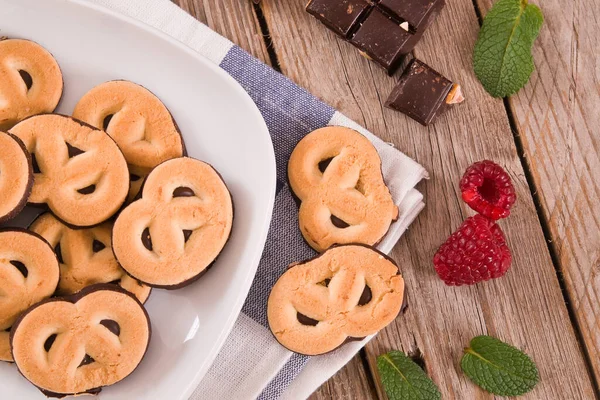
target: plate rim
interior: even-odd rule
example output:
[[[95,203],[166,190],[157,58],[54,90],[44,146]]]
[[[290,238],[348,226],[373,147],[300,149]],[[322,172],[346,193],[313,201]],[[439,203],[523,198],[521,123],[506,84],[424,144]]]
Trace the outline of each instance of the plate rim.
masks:
[[[144,22],[99,4],[84,0],[66,0],[63,4],[70,6],[82,7],[118,20],[122,23],[132,25],[186,53],[207,67],[222,78],[240,97],[252,111],[258,122],[262,127],[260,134],[266,140],[268,157],[267,161],[271,168],[271,172],[267,178],[268,184],[271,188],[268,199],[268,211],[261,222],[262,231],[259,239],[260,247],[256,252],[252,260],[245,263],[247,267],[246,280],[233,303],[233,312],[229,314],[224,326],[211,349],[207,354],[203,362],[178,398],[183,399],[188,399],[209,370],[232,330],[236,321],[241,313],[243,304],[247,297],[257,271],[263,253],[273,214],[276,191],[276,159],[273,144],[268,127],[259,109],[250,96],[237,81],[215,63],[197,51],[175,38],[155,27]]]

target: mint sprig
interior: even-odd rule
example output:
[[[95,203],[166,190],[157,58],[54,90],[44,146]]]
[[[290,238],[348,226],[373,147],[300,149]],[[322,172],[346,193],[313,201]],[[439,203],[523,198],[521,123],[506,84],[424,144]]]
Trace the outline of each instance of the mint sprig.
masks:
[[[498,0],[490,10],[484,20],[474,50],[473,60],[475,73],[487,92],[495,97],[507,97],[519,91],[527,82],[534,69],[534,64],[531,49],[538,35],[544,20],[541,10],[536,5],[528,4],[528,0]]]
[[[403,353],[399,351],[390,351],[390,352],[379,356],[377,359],[377,365],[381,380],[388,397],[391,400],[439,400],[441,395],[437,387],[419,366]]]
[[[465,353],[461,361],[461,367],[466,375],[475,383],[488,392],[502,396],[518,396],[532,390],[539,380],[539,374],[536,366],[530,358],[520,350],[497,339],[489,336],[478,336],[471,340],[470,347],[465,349]]]

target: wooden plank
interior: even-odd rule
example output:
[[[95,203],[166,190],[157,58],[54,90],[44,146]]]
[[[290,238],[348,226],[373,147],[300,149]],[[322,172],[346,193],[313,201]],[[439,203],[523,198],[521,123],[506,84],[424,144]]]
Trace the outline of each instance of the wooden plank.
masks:
[[[254,12],[252,1],[232,0],[171,0],[176,4],[200,21],[204,23],[217,32],[227,38],[265,63],[270,64],[268,53],[262,35],[259,23]]]
[[[400,348],[408,352],[418,349],[422,352],[427,370],[447,398],[458,399],[492,397],[468,381],[460,370],[459,363],[463,348],[474,335],[488,333],[526,350],[540,366],[541,382],[526,398],[594,398],[594,393],[582,353],[573,330],[532,199],[516,149],[503,101],[490,98],[477,82],[471,68],[471,53],[479,28],[473,4],[470,0],[451,1],[417,48],[416,55],[448,76],[463,83],[468,102],[450,111],[430,128],[424,128],[400,114],[383,108],[382,103],[391,91],[395,80],[386,76],[376,65],[362,58],[352,46],[339,40],[304,12],[304,0],[263,2],[263,9],[283,73],[397,147],[424,165],[431,173],[433,179],[419,186],[426,196],[427,207],[395,249],[392,256],[400,262],[407,283],[409,310],[366,348],[372,363],[376,355],[388,350]],[[473,162],[485,158],[495,160],[506,167],[514,181],[519,199],[511,218],[500,223],[506,234],[514,257],[512,270],[504,278],[472,287],[451,288],[444,285],[436,276],[431,261],[435,250],[465,218],[472,214],[459,198],[458,182],[464,169]],[[343,379],[334,377],[334,384],[342,385]]]
[[[600,196],[600,137],[598,129],[600,125],[600,58],[597,41],[600,30],[600,2],[593,0],[568,1],[544,0],[538,1],[545,16],[545,23],[533,51],[536,68],[530,83],[509,102],[521,138],[543,213],[548,225],[557,262],[564,278],[570,301],[595,373],[596,382],[600,382],[600,217],[597,209]],[[492,4],[492,0],[477,0],[484,15]]]

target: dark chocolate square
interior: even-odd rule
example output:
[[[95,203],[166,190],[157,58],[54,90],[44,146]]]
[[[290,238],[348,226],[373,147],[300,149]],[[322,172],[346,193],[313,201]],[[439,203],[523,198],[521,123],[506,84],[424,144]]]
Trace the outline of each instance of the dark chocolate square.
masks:
[[[388,98],[385,104],[386,107],[399,111],[407,115],[423,125],[427,125],[433,122],[436,116],[445,110],[449,106],[446,102],[447,97],[453,86],[453,83],[442,75],[418,59],[413,59],[409,64],[403,73],[397,85]]]
[[[381,0],[379,6],[397,19],[408,22],[412,32],[423,33],[431,23],[439,12],[445,6],[445,0]]]
[[[314,16],[329,28],[342,37],[348,38],[353,28],[368,10],[372,6],[365,0],[311,0],[307,6],[306,11]]]
[[[404,55],[409,53],[412,49],[410,43],[413,35],[375,7],[362,23],[350,41],[357,47],[373,60],[382,66],[391,74],[395,71],[400,64]]]

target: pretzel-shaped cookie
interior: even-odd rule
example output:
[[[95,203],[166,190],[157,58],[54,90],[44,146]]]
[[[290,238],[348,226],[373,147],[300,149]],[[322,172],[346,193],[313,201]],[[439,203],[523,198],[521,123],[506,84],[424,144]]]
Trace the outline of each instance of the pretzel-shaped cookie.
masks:
[[[38,217],[29,228],[33,232],[37,233],[46,239],[54,250],[60,263],[61,277],[57,291],[57,295],[69,295],[75,293],[88,286],[98,283],[117,283],[124,289],[135,295],[140,302],[144,303],[150,295],[151,288],[130,277],[120,266],[113,255],[111,239],[112,228],[113,224],[109,221],[93,228],[73,230],[59,221],[53,215],[46,213]]]
[[[113,230],[113,250],[117,259],[121,265],[130,275],[151,286],[172,289],[182,287],[194,281],[210,266],[222,250],[230,235],[233,218],[233,205],[230,193],[220,176],[210,165],[195,159],[184,157],[166,161],[155,168],[148,176],[143,186],[141,198],[133,202],[120,213],[115,222]]]
[[[170,112],[158,98],[144,87],[128,81],[109,81],[94,87],[80,99],[73,113],[74,117],[106,131],[117,143],[123,152],[126,160],[129,165],[132,184],[128,200],[132,201],[138,193],[144,179],[151,169],[166,160],[185,155],[184,143],[178,128]]]
[[[13,325],[21,313],[32,305],[52,295],[56,289],[59,279],[59,269],[57,259],[48,243],[38,235],[21,229],[0,230],[0,361],[13,361],[10,353],[8,332],[6,330]]]
[[[394,203],[390,193],[383,180],[379,155],[369,140],[359,133],[348,128],[334,126],[319,129],[305,136],[294,149],[289,160],[288,175],[291,189],[301,202],[299,213],[299,223],[301,231],[308,244],[316,250],[322,252],[334,244],[361,243],[372,245],[378,243],[388,230],[391,223],[398,218],[398,208]]]
[[[104,222],[117,212],[125,200],[129,189],[129,175],[124,157],[115,142],[104,132],[72,118],[54,114],[47,114],[28,118],[13,127],[10,132],[21,139],[34,160],[34,185],[28,202],[37,204],[46,203],[55,216],[71,226],[88,227]]]
[[[128,292],[115,285],[99,284],[89,287],[71,297],[50,299],[39,303],[25,312],[17,321],[11,331],[11,347],[15,362],[22,375],[46,394],[55,397],[66,395],[89,393],[98,393],[101,387],[111,385],[121,380],[133,372],[144,356],[150,340],[150,320],[142,305]]]
[[[21,141],[13,135],[0,132],[0,223],[10,219],[17,215],[24,207],[30,194],[33,183],[33,173],[31,159],[25,147]]]
[[[52,112],[57,106],[62,94],[63,86],[62,74],[56,61],[48,51],[36,43],[31,41],[18,39],[0,39],[0,97],[2,104],[0,108],[0,129],[8,129],[18,122],[32,115]]]
[[[401,309],[404,295],[404,281],[395,263],[386,256],[367,246],[361,245],[334,246],[316,258],[291,267],[281,276],[272,289],[268,301],[268,320],[270,328],[277,340],[285,347],[294,352],[309,355],[316,355],[329,352],[342,345],[348,338],[362,338],[375,333],[393,321]]]

